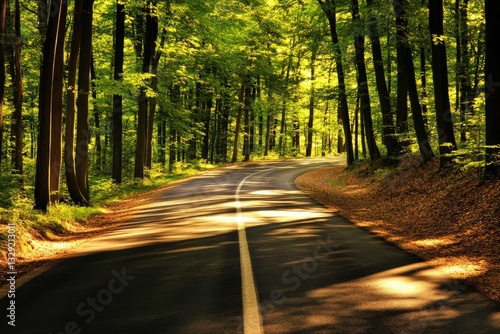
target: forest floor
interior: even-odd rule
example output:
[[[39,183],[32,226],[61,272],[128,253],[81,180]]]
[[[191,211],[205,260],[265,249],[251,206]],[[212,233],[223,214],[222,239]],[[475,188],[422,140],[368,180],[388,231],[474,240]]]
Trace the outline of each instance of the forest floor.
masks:
[[[407,158],[396,168],[365,164],[349,171],[344,167],[335,167],[311,171],[300,176],[295,181],[297,187],[308,194],[314,199],[361,227],[428,261],[432,265],[439,268],[453,279],[463,280],[493,300],[500,301],[500,180],[490,181],[483,181],[478,171],[466,171],[458,169],[450,169],[440,170],[438,158],[423,168],[418,166],[418,158]]]

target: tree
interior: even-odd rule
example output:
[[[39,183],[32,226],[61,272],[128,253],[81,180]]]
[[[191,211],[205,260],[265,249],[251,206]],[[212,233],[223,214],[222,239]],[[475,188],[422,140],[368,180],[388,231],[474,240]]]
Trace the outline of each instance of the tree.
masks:
[[[456,149],[456,144],[453,126],[448,89],[449,85],[448,80],[448,68],[447,63],[445,42],[444,38],[443,15],[443,0],[430,0],[428,5],[429,9],[429,24],[431,36],[432,63],[436,116],[440,154],[440,163],[442,168],[453,160],[449,154]]]
[[[135,158],[134,178],[144,178],[144,170],[146,165],[147,149],[147,141],[148,137],[147,133],[148,117],[148,108],[147,87],[143,84],[140,89],[138,100],[138,115],[137,134]],[[148,1],[146,7],[146,22],[144,44],[142,70],[142,74],[148,74],[150,71],[150,67],[155,49],[155,45],[158,33],[158,21],[155,13],[153,13],[156,7],[156,2]]]
[[[92,58],[92,40],[93,4],[94,0],[88,0],[83,2],[81,22],[82,28],[78,72],[77,126],[76,131],[76,176],[79,188],[83,196],[86,203],[90,203],[90,194],[88,182],[89,163],[88,162],[89,128],[89,106],[90,84],[90,74]]]
[[[13,97],[14,111],[12,125],[12,131],[14,144],[14,148],[12,152],[13,170],[14,173],[21,176],[20,181],[22,184],[23,166],[23,121],[22,110],[23,90],[23,86],[21,64],[21,50],[22,46],[21,33],[21,28],[20,7],[19,0],[15,0],[15,17],[14,21],[15,41],[13,47],[13,75],[14,99]]]
[[[382,131],[383,135],[383,141],[387,149],[387,155],[390,157],[395,157],[398,153],[398,141],[395,132],[394,117],[391,104],[389,91],[386,82],[380,41],[378,25],[375,10],[375,4],[373,0],[367,0],[367,4],[370,12],[369,25],[370,38],[371,42],[374,68],[375,69],[376,83],[380,106],[382,114],[383,127]]]
[[[467,142],[467,135],[464,124],[466,120],[467,115],[472,113],[473,108],[472,107],[474,96],[472,89],[471,77],[469,72],[471,67],[470,64],[471,59],[469,51],[469,39],[468,16],[468,8],[469,0],[456,0],[455,7],[457,51],[457,84],[458,88],[457,90],[460,113],[460,119],[462,129],[460,133],[460,138],[461,142]]]
[[[408,16],[407,12],[408,0],[396,0],[393,4],[396,17],[398,38],[397,43],[400,53],[400,60],[402,64],[402,68],[410,97],[410,102],[412,110],[413,121],[418,143],[422,163],[425,164],[431,160],[434,156],[427,133],[424,122],[417,90],[412,52],[409,44],[408,35]]]
[[[118,94],[113,94],[113,112],[112,119],[113,129],[112,133],[113,147],[112,172],[112,178],[114,182],[118,184],[122,182],[122,166],[123,144],[123,126],[122,122],[123,108],[122,95]],[[116,7],[115,39],[114,58],[114,80],[118,81],[122,80],[124,57],[125,22],[125,5],[120,0],[116,0]]]
[[[486,52],[485,75],[486,81],[485,85],[486,89],[486,160],[485,175],[487,178],[500,177],[500,91],[498,88],[500,80],[500,64],[498,60],[500,56],[500,46],[497,42],[497,34],[500,30],[500,21],[498,18],[500,14],[500,2],[492,0],[485,0],[486,34]]]
[[[347,165],[350,166],[354,161],[354,156],[352,144],[352,139],[348,107],[346,91],[345,77],[342,59],[342,53],[339,44],[339,40],[336,27],[336,0],[318,0],[319,3],[326,15],[330,25],[331,38],[334,46],[335,58],[338,81],[339,107],[339,113],[341,116],[344,132],[345,142],[347,153]]]
[[[63,100],[64,78],[64,55],[65,47],[64,43],[65,27],[65,22],[59,26],[58,36],[63,36],[63,42],[57,43],[55,58],[55,64],[56,70],[54,71],[53,82],[54,86],[51,109],[52,115],[50,136],[51,136],[50,152],[51,157],[50,188],[50,201],[54,203],[58,202],[60,197],[60,178],[62,159],[62,134],[63,112]]]
[[[240,89],[238,99],[239,104],[238,108],[238,112],[236,120],[235,135],[233,149],[233,155],[230,163],[234,163],[238,161],[238,149],[241,126],[241,122],[242,116],[244,109],[244,103],[245,85],[246,84],[242,83]]]
[[[252,111],[252,89],[251,80],[248,76],[245,81],[244,98],[244,146],[243,144],[244,149],[243,153],[244,157],[244,161],[246,162],[250,161],[251,146],[250,125],[250,114]]]
[[[58,72],[63,70],[63,63],[57,63],[57,51],[60,44],[64,42],[64,30],[67,13],[67,2],[63,1],[58,2],[54,1],[51,4],[51,13],[54,14],[50,16],[47,31],[47,36],[45,40],[43,54],[43,64],[40,79],[39,118],[39,130],[36,169],[34,198],[35,196],[35,208],[43,211],[47,210],[50,199],[50,175],[52,171],[52,165],[51,148],[53,119],[52,118],[54,105],[58,104],[55,98],[63,95],[57,92],[58,88],[62,90],[62,86],[56,85],[55,78]]]
[[[7,8],[7,0],[0,0],[0,175],[1,171],[3,156],[3,122],[4,106],[5,84],[5,55],[6,43],[5,36],[6,30]]]
[[[351,0],[351,12],[355,29],[354,43],[355,47],[355,56],[356,62],[358,89],[360,100],[360,108],[363,115],[365,125],[366,137],[371,161],[379,159],[381,155],[376,143],[373,127],[370,102],[370,97],[368,87],[368,83],[365,60],[365,37],[363,32],[364,26],[360,17],[358,0]]]
[[[307,131],[307,136],[306,157],[310,157],[312,154],[312,149],[314,130],[314,122],[315,100],[315,83],[316,75],[315,71],[317,55],[319,46],[318,47],[318,43],[313,43],[313,47],[311,51],[310,68],[310,75],[311,85],[310,89],[309,110],[308,126]]]
[[[77,79],[78,62],[80,50],[82,29],[82,20],[83,0],[76,0],[74,7],[73,29],[72,36],[70,53],[68,62],[67,97],[66,95],[67,103],[65,138],[65,156],[64,154],[66,183],[71,198],[77,205],[84,205],[86,201],[79,187],[76,175],[76,167],[74,143],[75,137],[75,119],[76,113]]]

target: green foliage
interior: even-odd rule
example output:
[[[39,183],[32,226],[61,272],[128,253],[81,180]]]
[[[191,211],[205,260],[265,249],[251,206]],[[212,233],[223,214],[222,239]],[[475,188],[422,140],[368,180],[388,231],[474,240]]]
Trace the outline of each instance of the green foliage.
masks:
[[[24,2],[21,15],[23,42],[22,58],[24,101],[23,106],[24,128],[24,186],[22,190],[16,178],[11,176],[9,138],[12,110],[12,87],[8,77],[5,105],[4,149],[0,180],[1,221],[15,221],[26,230],[50,231],[55,234],[66,233],[71,227],[110,202],[117,201],[137,192],[153,188],[213,166],[200,161],[200,152],[208,135],[210,150],[220,147],[222,111],[216,108],[216,100],[223,98],[227,112],[227,133],[228,156],[232,153],[237,113],[240,107],[238,96],[242,82],[249,81],[259,93],[252,105],[252,122],[255,144],[251,159],[273,159],[283,156],[303,156],[308,132],[307,125],[312,88],[314,83],[315,112],[313,130],[313,155],[336,153],[338,132],[342,133],[342,125],[338,123],[338,85],[328,21],[316,1],[266,0],[159,1],[151,10],[159,22],[159,34],[156,48],[159,58],[158,73],[141,73],[142,55],[135,50],[144,33],[136,25],[146,15],[144,8],[146,1],[124,1],[126,8],[126,26],[124,72],[118,81],[113,78],[114,28],[116,2],[112,0],[95,1],[93,48],[96,78],[93,82],[96,98],[91,98],[90,185],[93,208],[73,207],[67,203],[52,206],[45,217],[32,210],[33,184],[35,169],[40,60],[43,37],[38,30],[37,2]],[[468,30],[470,46],[469,74],[475,96],[472,111],[461,121],[457,100],[453,105],[452,116],[457,132],[463,130],[468,138],[453,154],[454,161],[465,169],[482,167],[484,163],[484,92],[482,73],[484,69],[484,3],[479,0],[470,0]],[[445,33],[441,36],[430,36],[428,28],[428,9],[421,1],[410,1],[408,11],[410,45],[413,49],[417,78],[420,73],[420,49],[426,57],[427,95],[419,102],[428,106],[428,130],[433,148],[438,146],[430,63],[430,44],[446,42],[450,68],[457,67],[454,2],[445,2]],[[156,99],[157,106],[153,130],[153,164],[144,180],[132,180],[137,129],[138,94],[141,88],[146,88],[146,97]],[[367,25],[353,25],[348,1],[337,1],[337,27],[343,59],[350,116],[353,122],[357,101],[354,32],[361,31],[368,35]],[[378,24],[387,80],[391,88],[391,101],[395,112],[397,68],[396,63],[396,32],[392,2],[378,1],[376,8],[370,9],[360,1],[360,16],[366,20],[373,9]],[[110,180],[113,127],[111,123],[114,93],[123,96],[123,184],[117,185]],[[371,46],[367,36],[365,46],[375,136],[382,151],[382,117],[378,103],[373,63],[370,58]],[[264,146],[257,145],[259,136],[264,138],[269,115],[275,143],[263,158]],[[411,119],[409,135],[397,137],[411,143],[406,153],[412,154],[418,151]],[[451,99],[457,99],[456,83],[460,78],[452,70],[449,74]],[[170,149],[176,157],[171,172],[167,174]],[[65,202],[69,198],[62,174],[61,193]],[[293,148],[291,137],[299,133],[300,144]],[[316,56],[314,63],[315,81],[311,77],[312,54]],[[167,132],[162,139],[158,131],[163,125]],[[197,86],[202,86],[204,97],[197,96]],[[179,89],[180,101],[173,95],[174,87]],[[97,151],[97,136],[101,142],[101,153]],[[152,87],[153,78],[158,80],[157,90]],[[237,154],[242,159],[242,139]],[[278,153],[278,143],[281,138],[283,147]],[[162,162],[162,148],[167,158]],[[71,41],[71,28],[66,40]]]

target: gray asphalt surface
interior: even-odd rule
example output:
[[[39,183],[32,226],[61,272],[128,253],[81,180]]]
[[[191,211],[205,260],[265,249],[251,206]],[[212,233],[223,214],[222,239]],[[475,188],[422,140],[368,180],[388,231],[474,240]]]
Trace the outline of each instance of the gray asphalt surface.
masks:
[[[344,163],[340,158],[257,163],[215,170],[182,183],[166,191],[153,202],[140,208],[129,221],[93,241],[80,253],[34,278],[16,291],[16,327],[7,326],[8,298],[0,299],[0,306],[4,313],[0,333],[243,333],[242,280],[237,220],[242,220],[245,225],[262,323],[263,333],[500,333],[500,305],[481,296],[459,281],[450,280],[417,258],[358,228],[319,205],[294,187],[293,179],[304,171]],[[241,203],[241,213],[237,219],[235,200]],[[238,185],[241,190],[235,198]]]

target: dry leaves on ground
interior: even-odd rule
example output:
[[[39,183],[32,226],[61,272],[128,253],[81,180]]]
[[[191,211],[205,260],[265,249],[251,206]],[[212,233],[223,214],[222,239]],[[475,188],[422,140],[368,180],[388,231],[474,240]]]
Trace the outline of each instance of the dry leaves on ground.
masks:
[[[358,225],[427,260],[433,265],[439,267],[447,274],[456,279],[463,279],[494,300],[500,301],[500,193],[500,180],[482,182],[477,174],[451,169],[440,170],[437,159],[425,167],[419,167],[417,159],[405,159],[396,169],[377,169],[366,165],[353,172],[341,167],[326,168],[312,171],[298,177],[295,182],[298,187],[319,202],[331,208]]]

